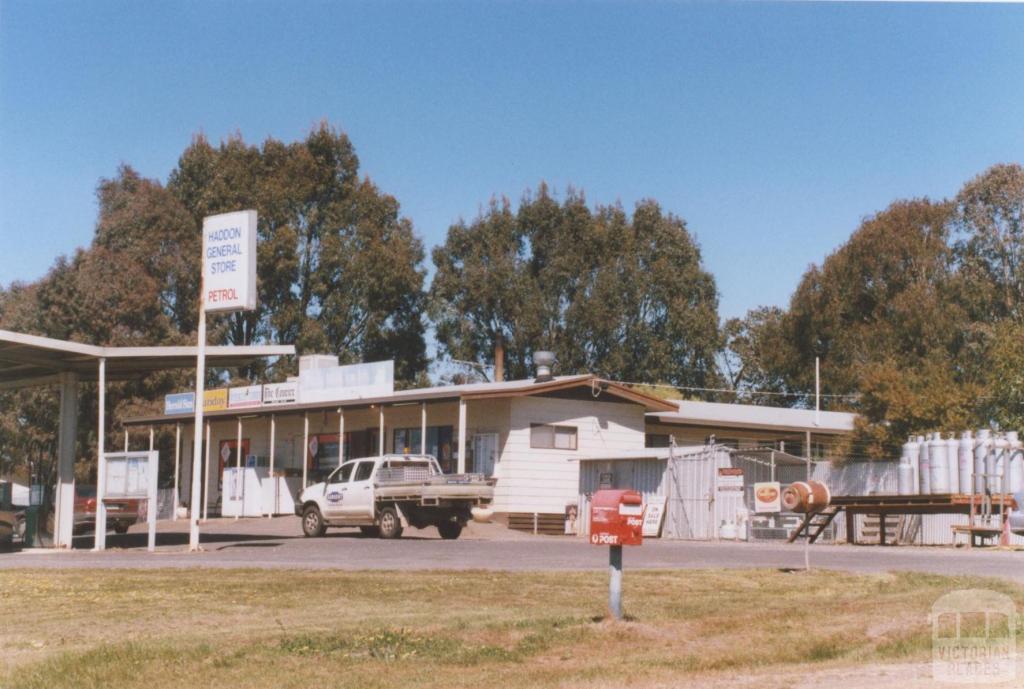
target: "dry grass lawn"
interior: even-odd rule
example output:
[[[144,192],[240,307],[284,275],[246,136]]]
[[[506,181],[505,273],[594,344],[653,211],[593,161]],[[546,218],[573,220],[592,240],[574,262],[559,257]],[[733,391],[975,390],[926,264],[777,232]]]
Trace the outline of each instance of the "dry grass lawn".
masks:
[[[866,668],[913,667],[930,659],[929,607],[940,595],[953,589],[979,587],[1000,590],[1024,604],[1024,588],[1007,582],[914,574],[860,575],[818,571],[810,574],[773,571],[626,571],[625,602],[630,621],[614,623],[604,620],[607,580],[602,573],[404,573],[187,569],[143,571],[0,571],[0,687],[138,687],[148,689],[188,687],[483,687],[513,689],[522,687],[723,686],[793,687],[798,677],[823,673],[852,677]]]

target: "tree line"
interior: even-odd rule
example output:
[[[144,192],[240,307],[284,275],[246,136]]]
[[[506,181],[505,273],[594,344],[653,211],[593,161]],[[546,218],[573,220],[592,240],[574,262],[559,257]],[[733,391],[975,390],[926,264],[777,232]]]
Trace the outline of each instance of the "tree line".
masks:
[[[1024,428],[1024,168],[1017,164],[998,164],[965,183],[953,199],[902,199],[864,220],[847,241],[821,263],[806,270],[787,308],[761,307],[724,324],[726,373],[733,388],[780,392],[790,405],[813,406],[814,357],[821,359],[822,393],[837,396],[839,408],[860,412],[854,441],[862,454],[873,457],[898,457],[898,446],[910,434],[959,431],[977,427]]]
[[[590,207],[582,194],[571,189],[561,202],[543,185],[523,198],[514,212],[508,199],[496,199],[472,222],[457,221],[449,230],[444,245],[433,250],[435,277],[428,289],[425,248],[395,199],[361,174],[355,148],[344,133],[323,122],[302,140],[288,143],[271,138],[252,146],[236,135],[215,146],[200,134],[194,138],[164,182],[144,178],[127,164],[97,185],[98,216],[91,244],[59,259],[42,279],[0,287],[0,328],[57,338],[109,345],[192,344],[196,338],[202,218],[247,207],[258,210],[258,309],[208,318],[208,341],[212,344],[294,343],[300,353],[335,353],[343,363],[393,359],[398,386],[428,385],[427,335],[432,328],[438,357],[495,365],[496,351],[510,377],[528,377],[533,350],[554,349],[562,372],[591,371],[618,378],[702,385],[714,380],[720,342],[715,281],[702,265],[699,248],[682,220],[648,199],[629,213],[619,205]],[[33,390],[0,394],[0,443],[4,462],[53,456],[56,434],[54,390]],[[108,405],[116,428],[120,419],[156,405],[165,391],[190,387],[188,373],[171,371],[108,387]],[[296,362],[288,359],[210,375],[235,381],[280,380],[296,371]],[[94,453],[95,395],[82,395],[79,451],[85,458]]]
[[[1024,359],[1021,341],[1024,173],[1019,165],[997,165],[966,184],[954,200],[905,199],[866,219],[842,247],[805,273],[787,308],[762,307],[720,324],[716,284],[685,221],[647,198],[628,211],[620,205],[591,205],[580,190],[568,189],[561,199],[543,183],[517,201],[496,197],[472,219],[452,223],[443,244],[432,249],[433,278],[427,285],[426,249],[397,201],[360,172],[356,150],[345,134],[323,122],[300,141],[248,144],[238,135],[214,145],[201,135],[194,138],[164,182],[143,178],[127,164],[97,185],[98,216],[91,244],[59,259],[42,279],[0,287],[0,328],[65,339],[112,345],[188,344],[195,341],[202,218],[246,207],[258,210],[258,309],[209,318],[210,344],[294,343],[300,353],[335,352],[343,363],[394,358],[399,386],[428,384],[428,336],[433,338],[438,359],[503,365],[507,378],[529,377],[534,350],[553,350],[561,373],[591,372],[619,380],[691,388],[728,389],[716,399],[809,406],[815,355],[821,358],[823,389],[835,407],[862,413],[855,441],[868,455],[885,456],[905,432],[1020,423],[1024,391],[1018,371]],[[0,460],[52,456],[56,422],[53,390],[0,394]],[[161,372],[131,383],[112,384],[107,398],[116,421],[154,404],[165,391],[190,386],[187,372]],[[283,360],[225,373],[234,381],[279,380],[295,372],[296,361]],[[94,447],[95,396],[82,395],[80,455]]]

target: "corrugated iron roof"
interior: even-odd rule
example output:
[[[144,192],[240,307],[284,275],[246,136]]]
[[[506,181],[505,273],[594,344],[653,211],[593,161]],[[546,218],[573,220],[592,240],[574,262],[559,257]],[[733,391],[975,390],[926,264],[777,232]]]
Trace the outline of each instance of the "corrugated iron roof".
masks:
[[[728,403],[720,403],[684,400],[673,400],[678,409],[670,412],[656,412],[648,414],[649,419],[656,418],[660,423],[672,424],[729,427],[772,430],[807,431],[814,433],[837,434],[848,433],[853,430],[856,414],[843,412],[820,411]]]
[[[388,395],[361,397],[311,403],[282,404],[255,408],[218,410],[205,412],[203,417],[211,419],[258,415],[283,414],[385,405],[393,406],[409,403],[466,399],[464,400],[505,398],[541,395],[584,386],[592,386],[596,392],[595,400],[605,395],[640,404],[650,411],[669,410],[675,408],[671,402],[637,392],[628,386],[600,379],[591,374],[569,376],[560,376],[541,383],[531,379],[497,382],[473,383],[456,385],[400,390]],[[165,415],[161,414],[127,419],[125,425],[159,424],[187,420],[191,415]]]
[[[113,347],[93,345],[50,338],[4,330],[0,330],[0,390],[56,383],[61,373],[74,373],[90,379],[96,376],[99,359],[106,359],[106,376],[108,380],[126,380],[159,370],[195,367],[197,352],[196,346]],[[206,346],[206,355],[213,365],[227,367],[241,366],[266,357],[296,354],[293,345],[254,345],[250,346]]]

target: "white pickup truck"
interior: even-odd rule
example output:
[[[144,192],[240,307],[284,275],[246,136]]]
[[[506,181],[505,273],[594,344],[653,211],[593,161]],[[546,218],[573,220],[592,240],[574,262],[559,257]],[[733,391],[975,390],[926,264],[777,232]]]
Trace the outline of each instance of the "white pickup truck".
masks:
[[[295,513],[301,517],[303,533],[308,537],[322,536],[328,527],[359,527],[365,535],[398,539],[406,526],[421,528],[435,525],[443,539],[457,539],[470,518],[485,521],[491,517],[490,505],[493,498],[493,482],[480,474],[444,475],[434,457],[427,455],[386,455],[345,461],[322,482],[310,486],[301,491],[296,502]]]

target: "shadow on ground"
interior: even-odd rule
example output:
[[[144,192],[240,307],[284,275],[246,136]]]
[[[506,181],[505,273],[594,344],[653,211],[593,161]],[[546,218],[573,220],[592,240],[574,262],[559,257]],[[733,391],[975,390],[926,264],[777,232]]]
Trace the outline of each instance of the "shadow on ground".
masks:
[[[268,535],[237,533],[215,533],[203,532],[200,539],[204,545],[217,544],[231,544],[235,547],[281,545],[282,541],[303,536]],[[119,534],[109,533],[106,539],[106,547],[123,549],[140,548],[145,549],[148,544],[148,535],[145,531],[137,533]],[[185,532],[158,533],[156,535],[156,546],[187,546],[189,542],[189,533]],[[72,548],[78,550],[91,550],[95,543],[95,534],[89,533],[74,537]]]

